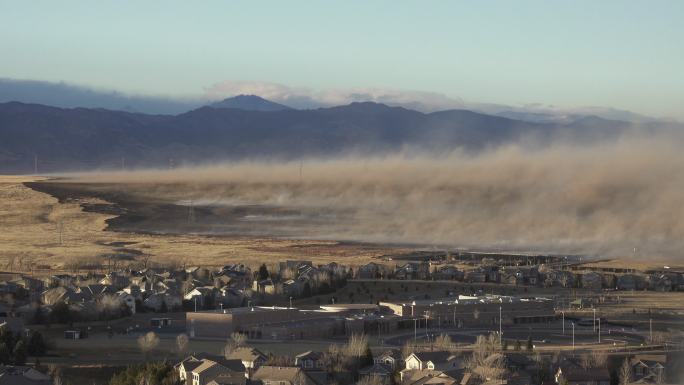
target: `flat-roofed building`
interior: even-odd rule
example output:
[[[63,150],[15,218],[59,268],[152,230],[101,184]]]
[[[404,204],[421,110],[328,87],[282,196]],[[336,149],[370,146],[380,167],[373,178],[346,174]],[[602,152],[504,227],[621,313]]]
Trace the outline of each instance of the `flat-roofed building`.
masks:
[[[422,320],[432,326],[453,326],[460,327],[486,324],[495,325],[499,323],[499,314],[504,324],[511,324],[541,322],[551,321],[556,318],[552,300],[544,298],[526,298],[502,296],[460,296],[456,298],[451,298],[440,300],[418,300],[410,302],[380,302],[380,305],[389,308],[394,314],[404,318]]]

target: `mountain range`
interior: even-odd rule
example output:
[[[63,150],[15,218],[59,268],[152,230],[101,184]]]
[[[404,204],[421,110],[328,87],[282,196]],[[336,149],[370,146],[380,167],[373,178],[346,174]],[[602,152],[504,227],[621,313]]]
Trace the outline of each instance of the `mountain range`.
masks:
[[[613,139],[633,128],[631,123],[586,116],[567,123],[536,123],[462,110],[451,110],[427,113],[370,102],[360,102],[342,106],[305,110],[297,110],[251,95],[242,95],[176,115],[159,115],[91,108],[63,108],[15,102],[0,103],[0,173],[32,173],[36,164],[39,172],[129,167],[162,167],[251,158],[290,159],[318,156],[326,157],[347,154],[381,154],[409,149],[437,154],[458,148],[468,151],[478,151],[485,148],[520,141],[533,145],[559,140],[587,143]]]

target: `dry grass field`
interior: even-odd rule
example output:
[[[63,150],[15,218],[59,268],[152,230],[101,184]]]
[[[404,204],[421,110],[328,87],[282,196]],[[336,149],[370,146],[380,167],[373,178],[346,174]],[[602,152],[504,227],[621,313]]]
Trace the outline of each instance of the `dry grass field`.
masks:
[[[110,255],[130,254],[136,259],[120,263],[133,263],[148,259],[150,264],[174,263],[192,265],[217,266],[232,262],[241,262],[254,265],[264,262],[271,263],[286,259],[305,259],[320,263],[335,261],[353,265],[365,263],[377,256],[407,251],[402,249],[374,245],[319,241],[239,237],[184,235],[160,235],[107,231],[106,220],[112,216],[84,211],[80,205],[84,203],[99,203],[92,199],[61,203],[52,196],[29,189],[22,183],[45,178],[25,176],[0,176],[0,270],[13,271],[43,270],[52,272],[71,269],[73,265],[95,263],[106,265]]]

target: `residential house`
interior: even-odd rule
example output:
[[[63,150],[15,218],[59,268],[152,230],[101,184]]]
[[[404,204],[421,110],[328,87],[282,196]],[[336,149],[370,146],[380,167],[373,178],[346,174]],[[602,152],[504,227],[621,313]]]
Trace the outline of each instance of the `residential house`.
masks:
[[[471,381],[471,376],[460,371],[447,372],[438,370],[423,369],[421,370],[402,371],[401,376],[401,384],[422,385],[473,385],[475,381]]]
[[[318,385],[318,383],[304,370],[298,367],[265,366],[261,366],[252,376],[252,383],[258,385]]]
[[[118,299],[121,303],[126,304],[130,310],[132,315],[136,313],[136,297],[124,291],[120,291],[116,293]]]
[[[414,352],[405,359],[405,370],[422,370],[426,369],[431,370],[447,370],[460,369],[463,363],[452,354],[445,351],[433,351],[429,352]]]
[[[236,359],[240,360],[245,368],[247,377],[250,378],[253,373],[257,369],[267,361],[267,356],[257,349],[250,347],[239,347],[236,349],[227,356],[228,359]]]
[[[244,385],[247,379],[245,369],[242,363],[239,359],[226,359],[222,357],[203,354],[188,357],[174,366],[178,372],[180,380],[188,385],[208,385],[213,381],[218,380],[218,384],[227,384]]]
[[[268,279],[262,280],[254,280],[252,289],[256,292],[262,294],[275,294],[275,285],[273,281],[269,278]]]
[[[668,274],[658,274],[652,274],[647,277],[647,283],[650,290],[662,292],[668,292],[672,290],[674,285],[672,279]]]
[[[564,368],[562,367],[558,369],[554,376],[554,378],[557,384],[567,383],[569,385],[610,385],[610,373],[606,367],[598,368],[584,368],[568,366]]]
[[[356,277],[360,279],[373,279],[380,278],[384,277],[385,270],[383,266],[373,262],[368,263],[368,264],[360,266],[357,270]]]
[[[591,290],[598,291],[602,290],[603,280],[603,275],[597,272],[588,272],[581,275],[581,282],[582,288]]]
[[[148,309],[155,311],[161,311],[165,308],[169,311],[176,309],[181,307],[182,303],[182,298],[179,294],[164,292],[159,293],[155,293],[146,298],[143,302],[143,306]]]
[[[394,274],[395,279],[418,280],[423,280],[428,278],[430,273],[430,266],[428,262],[409,262],[402,265],[397,265],[395,269]]]
[[[10,366],[0,365],[0,385],[52,385],[53,383],[51,377],[33,368],[26,366]]]
[[[450,265],[446,265],[438,268],[432,275],[435,280],[455,280],[462,281],[464,278],[464,272],[459,270],[454,266]]]
[[[319,352],[309,351],[304,352],[295,356],[295,365],[305,370],[322,370],[325,368],[324,357],[323,353]]]
[[[545,274],[544,286],[551,287],[558,286],[567,288],[574,287],[575,283],[575,277],[573,273],[569,271],[563,270],[548,270]]]
[[[295,298],[299,297],[303,294],[305,287],[307,283],[305,280],[298,279],[294,280],[290,279],[283,282],[283,293],[287,296],[295,297]]]
[[[227,287],[222,287],[218,292],[216,300],[217,300],[218,304],[224,308],[228,308],[241,307],[245,302],[246,297],[243,291],[235,288]]]
[[[636,381],[646,380],[655,383],[662,383],[666,373],[667,359],[667,355],[636,355],[630,359],[630,363],[632,370],[633,380]]]
[[[392,372],[404,365],[404,361],[401,355],[401,351],[397,349],[389,349],[378,355],[374,356],[374,364],[382,364],[390,368]]]
[[[196,303],[199,308],[203,308],[209,300],[212,304],[214,301],[216,296],[217,290],[214,286],[205,286],[203,287],[197,287],[188,292],[183,298],[188,301]]]
[[[473,283],[482,283],[486,282],[487,276],[483,270],[481,269],[473,269],[475,270],[470,270],[466,272],[465,271],[464,279],[466,282]]]
[[[617,288],[620,290],[632,291],[635,290],[643,290],[645,287],[645,281],[643,277],[639,275],[633,274],[625,274],[617,277]]]
[[[373,365],[363,368],[361,368],[358,372],[360,378],[371,378],[378,379],[381,384],[392,384],[393,375],[394,371],[388,366],[384,364],[380,363],[374,363]]]

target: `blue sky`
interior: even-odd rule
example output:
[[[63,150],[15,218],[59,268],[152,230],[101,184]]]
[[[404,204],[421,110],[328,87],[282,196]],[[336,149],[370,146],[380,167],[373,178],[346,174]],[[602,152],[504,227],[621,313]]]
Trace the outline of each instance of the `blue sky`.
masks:
[[[611,106],[651,115],[684,118],[684,1],[399,1],[97,1],[0,1],[0,77],[58,81],[135,93],[178,96],[203,94],[210,86],[223,81],[249,81],[272,82],[318,90],[369,87],[431,91],[471,101],[512,104],[542,103],[563,106]]]

